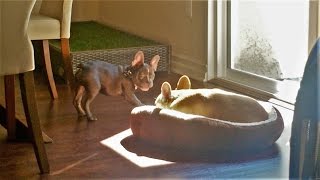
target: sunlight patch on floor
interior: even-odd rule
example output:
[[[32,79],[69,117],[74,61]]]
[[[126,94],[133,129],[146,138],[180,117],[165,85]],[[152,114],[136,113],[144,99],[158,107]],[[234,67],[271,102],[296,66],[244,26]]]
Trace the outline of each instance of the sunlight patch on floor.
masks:
[[[124,148],[121,144],[121,142],[123,139],[132,135],[132,133],[131,129],[127,129],[127,130],[121,132],[111,137],[101,141],[101,145],[102,144],[110,148],[122,156],[136,165],[143,168],[155,166],[159,166],[163,165],[172,164],[173,162],[166,161],[152,158],[144,156],[138,156],[137,154],[130,152]]]
[[[59,170],[55,171],[49,174],[52,175],[58,175],[78,165],[90,159],[98,154],[99,153],[95,153],[89,156],[74,163],[67,166],[66,167]]]

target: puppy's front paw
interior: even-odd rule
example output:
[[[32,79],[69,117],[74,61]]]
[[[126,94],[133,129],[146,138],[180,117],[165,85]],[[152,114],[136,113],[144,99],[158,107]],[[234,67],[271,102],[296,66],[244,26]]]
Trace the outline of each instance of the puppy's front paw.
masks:
[[[85,112],[78,112],[78,116],[81,117],[86,116]]]
[[[91,121],[95,121],[98,120],[97,117],[92,116],[88,116],[87,119]]]
[[[140,103],[137,104],[137,106],[144,106],[146,104],[144,104],[140,102]]]
[[[128,101],[134,106],[141,106],[146,105],[144,104],[139,101]]]

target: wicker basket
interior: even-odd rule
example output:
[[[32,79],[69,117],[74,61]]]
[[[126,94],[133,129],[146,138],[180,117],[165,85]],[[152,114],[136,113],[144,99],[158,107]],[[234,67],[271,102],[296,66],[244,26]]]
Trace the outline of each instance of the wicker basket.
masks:
[[[170,70],[171,46],[167,45],[155,45],[153,46],[147,46],[137,47],[123,48],[109,49],[97,50],[83,51],[71,52],[71,56],[73,71],[75,73],[77,69],[77,65],[80,63],[84,63],[90,61],[97,61],[95,60],[105,61],[113,64],[122,65],[129,65],[133,59],[136,52],[140,50],[144,52],[145,63],[149,63],[153,56],[158,55],[160,56],[160,62],[159,60],[157,71],[164,71],[169,72]],[[62,62],[61,57],[60,49],[55,46],[50,46],[51,57],[53,65],[53,73],[61,77],[64,77],[64,71]]]
[[[157,55],[161,56],[159,61],[157,71],[165,71],[169,72],[170,68],[171,49],[170,45],[165,45],[155,41],[146,39],[138,36],[103,25],[93,21],[89,21],[87,22],[73,22],[72,25],[70,41],[71,57],[73,72],[74,74],[76,72],[78,64],[96,60],[105,61],[113,64],[122,65],[129,65],[133,59],[136,52],[140,50],[144,52],[145,59],[145,63],[149,63],[153,56]],[[64,68],[61,55],[60,41],[52,40],[54,41],[49,41],[50,45],[50,50],[53,73],[61,77],[64,77]],[[100,39],[104,37],[113,36],[116,40],[105,41],[105,39]],[[78,45],[87,42],[92,44],[80,46]],[[103,43],[114,43],[118,45],[106,44],[103,47]],[[88,34],[88,31],[82,31],[88,29],[92,32]],[[91,37],[92,39],[88,41]],[[94,34],[94,36],[90,35]]]
[[[73,67],[73,72],[75,73],[77,65],[80,63],[85,63],[85,62],[97,60],[104,61],[114,64],[121,65],[129,65],[133,59],[136,52],[140,50],[144,52],[145,60],[146,63],[149,63],[153,56],[158,55],[159,55],[161,59],[160,59],[157,70],[160,71],[169,71],[170,67],[169,68],[170,56],[170,48],[169,46],[161,45],[157,45],[153,46],[139,47],[126,48],[108,49],[102,50],[84,51],[76,52],[72,52],[71,55]]]

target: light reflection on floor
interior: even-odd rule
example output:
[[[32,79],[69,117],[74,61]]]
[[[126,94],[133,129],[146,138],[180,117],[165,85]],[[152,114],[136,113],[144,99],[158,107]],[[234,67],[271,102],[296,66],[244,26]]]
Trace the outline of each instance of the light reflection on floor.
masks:
[[[91,155],[78,161],[71,164],[61,169],[50,173],[50,175],[58,175],[63,173],[70,169],[74,168],[74,167],[79,165],[84,162],[92,158],[97,155],[99,154],[97,153],[95,153]]]
[[[110,148],[122,156],[136,165],[143,168],[148,167],[165,165],[175,163],[173,162],[172,162],[156,159],[144,156],[138,156],[137,154],[127,151],[121,144],[121,142],[123,139],[132,135],[132,133],[131,129],[127,129],[127,130],[121,132],[111,137],[101,141],[101,145],[102,144]]]

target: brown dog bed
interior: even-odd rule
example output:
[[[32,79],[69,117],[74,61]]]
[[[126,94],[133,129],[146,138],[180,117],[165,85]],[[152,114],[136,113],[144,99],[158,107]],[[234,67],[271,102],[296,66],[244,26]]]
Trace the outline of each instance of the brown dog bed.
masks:
[[[248,123],[236,123],[197,115],[187,114],[173,110],[165,109],[161,109],[154,106],[142,106],[134,108],[131,113],[130,124],[133,136],[148,143],[150,143],[164,147],[187,150],[206,151],[234,152],[258,150],[267,148],[273,145],[283,132],[284,126],[283,120],[279,111],[268,103],[264,103],[264,107],[268,113],[268,119],[260,122]]]

